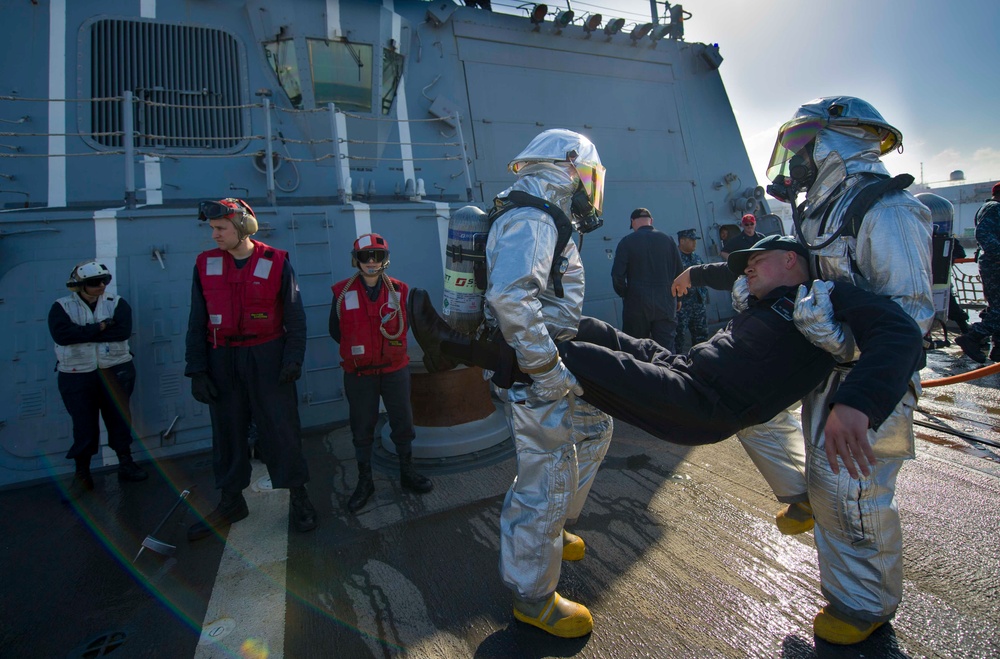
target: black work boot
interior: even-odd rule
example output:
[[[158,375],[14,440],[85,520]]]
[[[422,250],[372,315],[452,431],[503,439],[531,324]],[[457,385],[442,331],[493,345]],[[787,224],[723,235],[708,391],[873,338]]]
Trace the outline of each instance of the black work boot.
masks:
[[[400,478],[401,486],[405,489],[419,493],[425,493],[430,492],[433,488],[433,484],[431,480],[417,471],[412,462],[412,454],[399,455],[400,469]]]
[[[306,532],[315,529],[317,525],[315,509],[309,500],[307,490],[303,485],[290,488],[290,503],[289,516],[296,531],[301,532]]]
[[[125,482],[138,482],[148,479],[148,473],[135,463],[131,455],[119,455],[119,466],[117,472],[118,480]]]
[[[93,478],[89,471],[77,471],[61,497],[62,501],[67,503],[79,499],[89,492],[91,492],[95,489]]]
[[[249,514],[247,504],[241,492],[231,492],[223,491],[220,502],[216,508],[202,520],[189,527],[188,534],[189,541],[194,541],[209,536],[213,529],[217,530],[226,528],[232,524],[246,518]]]
[[[348,502],[348,509],[351,513],[355,513],[363,507],[374,492],[374,485],[370,463],[359,462],[358,465],[359,476],[357,485],[355,490]]]
[[[445,320],[441,318],[434,307],[426,290],[418,288],[411,288],[406,303],[407,318],[414,335],[424,354],[423,363],[429,374],[454,369],[457,364],[442,353],[442,342],[449,339],[468,342],[469,338],[449,326]]]
[[[975,331],[971,331],[956,337],[955,342],[970,359],[980,364],[985,364],[987,357],[984,350],[990,337]]]

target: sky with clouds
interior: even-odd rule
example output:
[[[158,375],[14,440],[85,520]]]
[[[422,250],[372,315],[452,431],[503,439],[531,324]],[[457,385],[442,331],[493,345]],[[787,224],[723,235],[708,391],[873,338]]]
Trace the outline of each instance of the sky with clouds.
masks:
[[[831,3],[806,0],[690,0],[682,6],[693,15],[685,24],[685,39],[690,42],[717,43],[724,60],[720,68],[758,183],[764,184],[766,167],[778,129],[803,102],[823,96],[848,95],[864,98],[904,134],[904,152],[886,155],[885,163],[892,174],[907,172],[927,183],[946,181],[953,170],[963,170],[967,182],[1000,181],[1000,3],[996,0],[954,0],[950,2],[923,0],[840,0]],[[577,19],[590,12],[621,16],[630,22],[650,20],[649,0],[570,0]],[[566,0],[547,3],[550,11],[566,8]],[[494,0],[494,9],[513,12],[499,7],[505,0]],[[664,23],[662,2],[657,8]]]

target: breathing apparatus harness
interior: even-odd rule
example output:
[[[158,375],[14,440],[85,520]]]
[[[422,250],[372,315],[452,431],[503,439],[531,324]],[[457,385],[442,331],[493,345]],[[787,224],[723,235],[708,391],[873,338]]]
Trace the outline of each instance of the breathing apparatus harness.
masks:
[[[817,251],[826,247],[841,237],[857,237],[861,225],[867,212],[882,196],[890,192],[907,188],[914,182],[914,176],[907,174],[900,174],[894,177],[881,174],[872,174],[877,179],[861,189],[847,208],[841,225],[829,238],[818,245],[812,245],[806,239],[802,231],[802,217],[805,201],[800,204],[795,203],[796,196],[806,185],[797,178],[778,176],[767,188],[767,193],[780,201],[790,204],[796,237],[808,250]],[[831,200],[821,222],[819,235],[823,234],[835,203]],[[852,269],[857,272],[856,264],[852,257],[851,262]],[[840,195],[847,191],[841,190]]]
[[[557,229],[557,239],[554,249],[553,262],[550,274],[557,297],[561,298],[565,295],[561,279],[568,268],[568,259],[563,253],[572,235],[574,225],[567,215],[557,206],[543,199],[519,190],[508,192],[507,198],[494,198],[494,206],[488,213],[487,220],[491,229],[496,220],[505,213],[516,208],[527,207],[535,208],[544,212],[551,216]],[[580,220],[576,229],[580,235],[580,250],[583,244],[583,235],[599,228],[603,225],[603,220],[594,210],[582,186],[578,187],[571,200],[571,213]],[[485,269],[481,270],[485,280],[480,282],[477,269],[477,286],[486,289]]]

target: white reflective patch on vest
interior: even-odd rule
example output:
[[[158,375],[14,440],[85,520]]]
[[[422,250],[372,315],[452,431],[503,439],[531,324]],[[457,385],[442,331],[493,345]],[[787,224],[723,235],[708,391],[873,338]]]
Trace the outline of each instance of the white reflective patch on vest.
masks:
[[[262,258],[257,261],[253,275],[258,278],[267,279],[269,275],[273,263],[271,260]]]
[[[390,297],[386,304],[387,307],[392,310],[397,310],[400,306]]]
[[[349,290],[344,299],[344,305],[346,310],[351,310],[360,308],[359,301],[358,292],[354,290]]]
[[[209,314],[209,325],[222,325],[222,314]]]
[[[223,272],[223,261],[222,257],[206,257],[206,275],[221,275]]]
[[[355,345],[351,347],[351,354],[355,356],[364,355],[365,353],[365,345]]]

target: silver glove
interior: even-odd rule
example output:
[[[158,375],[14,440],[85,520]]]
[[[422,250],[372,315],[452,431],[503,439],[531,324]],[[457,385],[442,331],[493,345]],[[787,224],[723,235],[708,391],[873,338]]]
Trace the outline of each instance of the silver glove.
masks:
[[[732,290],[732,303],[733,309],[739,313],[748,309],[749,305],[749,298],[750,294],[746,275],[740,275],[734,284]]]
[[[555,401],[565,397],[571,393],[579,396],[585,393],[574,376],[565,366],[562,361],[558,360],[555,366],[544,373],[531,375],[533,381],[531,387],[535,395],[544,400]]]
[[[808,293],[804,285],[799,286],[794,306],[793,319],[796,328],[814,345],[829,353],[840,363],[855,360],[856,345],[852,333],[834,318],[834,311],[829,295],[835,283],[816,279]]]

